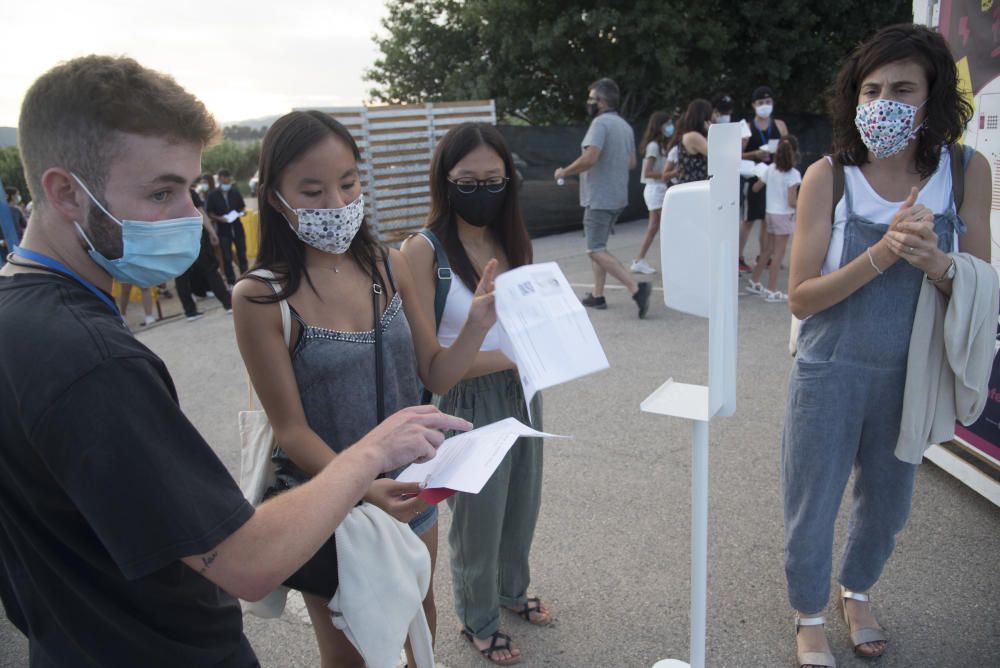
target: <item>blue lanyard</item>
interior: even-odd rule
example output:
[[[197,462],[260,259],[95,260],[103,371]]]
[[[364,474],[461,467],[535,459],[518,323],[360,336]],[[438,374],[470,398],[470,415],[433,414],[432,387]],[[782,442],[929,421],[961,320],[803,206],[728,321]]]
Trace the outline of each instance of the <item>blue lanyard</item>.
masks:
[[[14,246],[13,253],[47,267],[74,280],[95,295],[109,307],[115,315],[125,321],[119,309],[107,294],[63,264],[43,254],[18,246]]]
[[[770,119],[769,124],[766,130],[760,130],[755,123],[755,128],[757,131],[759,136],[761,137],[762,147],[765,146],[768,142],[770,131]]]

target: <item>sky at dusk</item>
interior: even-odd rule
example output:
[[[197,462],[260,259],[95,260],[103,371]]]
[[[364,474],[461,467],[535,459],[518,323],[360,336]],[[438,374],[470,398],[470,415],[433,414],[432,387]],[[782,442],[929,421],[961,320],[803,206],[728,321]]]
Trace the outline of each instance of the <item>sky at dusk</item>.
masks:
[[[56,63],[91,53],[131,56],[146,66],[168,73],[203,101],[222,123],[284,113],[296,107],[354,106],[367,100],[370,84],[363,81],[363,71],[374,63],[378,53],[371,36],[383,30],[379,21],[387,12],[381,0],[317,0],[218,2],[182,1],[155,3],[148,0],[29,0],[3,3],[0,13],[4,56],[0,60],[0,126],[15,126],[24,94],[33,81]]]

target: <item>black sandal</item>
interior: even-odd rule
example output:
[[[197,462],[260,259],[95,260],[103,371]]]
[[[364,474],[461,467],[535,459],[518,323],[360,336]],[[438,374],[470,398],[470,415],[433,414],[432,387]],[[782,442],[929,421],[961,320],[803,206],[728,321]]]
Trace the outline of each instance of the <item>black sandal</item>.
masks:
[[[479,651],[481,655],[491,662],[498,665],[512,665],[520,662],[521,657],[512,654],[512,640],[510,636],[499,631],[494,632],[490,637],[491,639],[490,647],[483,649],[479,649],[475,644],[475,636],[470,632],[463,628],[461,631],[462,635]],[[511,657],[505,660],[494,658],[493,654],[499,651],[506,651],[511,652]]]
[[[543,627],[549,625],[552,621],[552,616],[551,611],[547,611],[548,617],[543,621],[534,621],[531,617],[531,613],[542,613],[540,597],[529,597],[526,601],[523,607],[519,610],[511,608],[506,608],[534,625]]]

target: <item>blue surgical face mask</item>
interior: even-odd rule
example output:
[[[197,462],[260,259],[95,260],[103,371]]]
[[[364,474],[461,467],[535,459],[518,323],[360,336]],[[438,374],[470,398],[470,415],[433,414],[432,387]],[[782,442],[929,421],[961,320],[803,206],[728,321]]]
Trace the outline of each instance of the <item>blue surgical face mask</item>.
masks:
[[[96,199],[79,177],[71,174],[95,204],[111,219],[122,227],[123,253],[121,258],[109,260],[96,250],[78,223],[74,222],[79,232],[90,248],[87,254],[100,266],[119,282],[145,287],[149,287],[160,284],[181,274],[191,266],[199,254],[202,219],[200,215],[191,217],[149,222],[117,219]]]
[[[663,126],[663,131],[665,136],[669,138],[673,136],[675,131],[675,128],[672,122]]]
[[[223,192],[227,192],[231,189],[232,185],[231,183],[222,183],[221,185],[220,183],[220,188]]]

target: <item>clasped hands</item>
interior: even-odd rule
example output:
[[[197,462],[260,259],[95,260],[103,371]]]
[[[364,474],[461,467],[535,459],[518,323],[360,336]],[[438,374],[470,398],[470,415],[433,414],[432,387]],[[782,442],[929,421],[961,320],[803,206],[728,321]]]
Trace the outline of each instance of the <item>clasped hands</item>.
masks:
[[[922,271],[934,280],[941,277],[949,268],[950,258],[938,246],[938,236],[934,229],[934,213],[924,205],[916,203],[918,189],[913,187],[908,197],[893,217],[888,230],[883,238],[884,243],[897,259],[901,258]]]

